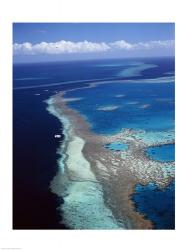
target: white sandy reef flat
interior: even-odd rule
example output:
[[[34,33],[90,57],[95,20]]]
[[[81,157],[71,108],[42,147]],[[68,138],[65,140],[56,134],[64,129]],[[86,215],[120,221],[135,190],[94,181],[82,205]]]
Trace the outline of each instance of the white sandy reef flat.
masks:
[[[48,111],[52,114],[60,118],[63,123],[67,129],[65,132],[67,139],[62,143],[61,148],[64,152],[62,152],[62,157],[59,162],[60,164],[59,174],[61,183],[63,185],[59,185],[59,179],[55,177],[51,184],[51,188],[53,192],[60,196],[64,199],[64,204],[60,206],[63,214],[63,222],[68,226],[73,229],[122,229],[122,226],[116,220],[113,215],[111,210],[107,208],[104,202],[102,186],[100,185],[90,167],[90,163],[85,159],[82,153],[83,148],[85,143],[83,139],[75,135],[72,129],[69,125],[69,121],[54,108],[53,104],[53,100],[52,98],[48,100]],[[66,155],[64,158],[64,154]]]

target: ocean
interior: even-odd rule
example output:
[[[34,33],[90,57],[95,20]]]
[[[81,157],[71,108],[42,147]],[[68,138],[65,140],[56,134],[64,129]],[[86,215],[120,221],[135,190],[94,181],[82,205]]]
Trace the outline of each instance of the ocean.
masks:
[[[60,167],[59,160],[65,152],[60,151],[66,136],[64,132],[65,124],[47,110],[49,105],[46,101],[60,92],[64,91],[63,99],[67,102],[67,107],[79,113],[90,126],[90,131],[99,136],[109,137],[117,135],[126,129],[133,131],[133,138],[140,141],[144,150],[148,150],[148,156],[151,160],[151,164],[158,164],[159,158],[164,170],[162,180],[165,185],[160,184],[158,178],[154,180],[154,176],[146,183],[136,180],[133,194],[130,198],[135,203],[134,210],[141,214],[146,218],[151,221],[155,229],[174,229],[174,182],[168,182],[169,178],[173,178],[174,172],[173,164],[174,160],[174,150],[169,145],[174,145],[175,94],[174,77],[174,58],[139,58],[135,59],[116,59],[70,62],[36,63],[30,64],[14,64],[13,69],[13,147],[13,229],[73,229],[77,228],[88,229],[92,224],[94,228],[117,228],[113,221],[103,220],[103,224],[95,225],[93,221],[100,218],[98,214],[94,215],[88,214],[89,220],[84,224],[77,219],[80,215],[80,209],[76,213],[70,209],[75,204],[69,203],[66,196],[54,194],[51,189],[51,184]],[[117,151],[126,152],[128,158],[128,146],[124,148],[120,142],[113,149],[105,147],[111,143],[102,146],[109,152]],[[114,218],[120,219],[108,204],[106,214],[113,212]],[[86,198],[81,204],[81,209],[86,209],[88,205]],[[102,197],[100,193],[95,201],[101,202]],[[100,186],[105,190],[106,186],[101,180]],[[69,190],[74,190],[72,184],[68,183]],[[61,134],[62,138],[55,138],[55,134]],[[105,199],[108,193],[103,190]],[[162,204],[165,199],[164,213]],[[96,172],[96,178],[99,182],[99,176]],[[120,220],[119,229],[123,227]],[[83,214],[80,220],[85,220]],[[71,223],[67,217],[71,217]],[[94,186],[89,188],[98,188]]]

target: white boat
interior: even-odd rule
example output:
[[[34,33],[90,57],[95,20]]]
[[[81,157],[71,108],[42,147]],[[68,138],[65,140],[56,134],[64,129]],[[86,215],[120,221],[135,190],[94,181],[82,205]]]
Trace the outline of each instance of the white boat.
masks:
[[[57,138],[61,138],[61,135],[59,134],[55,134],[54,137]]]

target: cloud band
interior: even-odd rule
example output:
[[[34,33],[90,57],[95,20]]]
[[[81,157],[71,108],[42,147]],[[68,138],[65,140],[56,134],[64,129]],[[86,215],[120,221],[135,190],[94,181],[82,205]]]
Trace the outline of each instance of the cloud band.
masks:
[[[150,50],[158,48],[165,49],[174,49],[174,40],[156,41],[143,42],[135,43],[130,43],[124,40],[115,41],[110,43],[101,42],[99,43],[92,42],[86,41],[76,42],[61,40],[62,41],[52,42],[43,42],[35,44],[29,43],[31,42],[19,43],[14,43],[13,46],[13,51],[15,55],[18,54],[32,55],[41,54],[48,54],[54,55],[61,54],[84,53],[96,53],[112,51],[119,50],[129,51],[136,50]]]

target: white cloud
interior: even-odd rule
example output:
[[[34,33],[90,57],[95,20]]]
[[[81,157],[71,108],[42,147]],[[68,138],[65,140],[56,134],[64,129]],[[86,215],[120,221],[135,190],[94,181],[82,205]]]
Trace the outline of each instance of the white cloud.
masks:
[[[137,43],[135,47],[141,49],[147,49],[162,48],[174,48],[174,40],[167,40],[163,41],[159,40],[157,41],[153,41],[142,43]]]
[[[101,43],[89,42],[90,41],[75,42],[62,40],[60,41],[47,43],[49,42],[43,42],[35,44],[33,44],[29,42],[21,43],[22,44],[15,43],[13,44],[13,48],[14,54],[28,54],[32,55],[37,54],[58,54],[81,53],[93,53],[110,51],[119,50],[129,51],[134,50],[147,50],[159,48],[167,49],[171,48],[170,49],[174,48],[174,40],[156,41],[143,42],[135,43],[130,43],[124,40],[115,41],[110,43],[100,42]]]
[[[120,41],[116,41],[112,43],[110,43],[111,48],[118,49],[124,49],[128,50],[133,49],[134,45],[129,43],[124,40],[118,40]]]
[[[116,41],[112,43],[110,43],[111,48],[119,49],[132,50],[150,49],[161,48],[174,48],[174,40],[170,40],[160,41],[161,40],[155,41],[144,42],[134,43],[129,43],[124,40],[119,40],[121,41]]]
[[[32,44],[28,42],[20,44],[16,43],[13,46],[13,47],[15,54],[56,54],[75,53],[85,53],[100,52],[104,52],[111,49],[110,48],[105,42],[99,43],[95,43],[86,41],[80,42],[74,42],[62,40],[57,42],[51,43],[43,42],[36,44]]]

